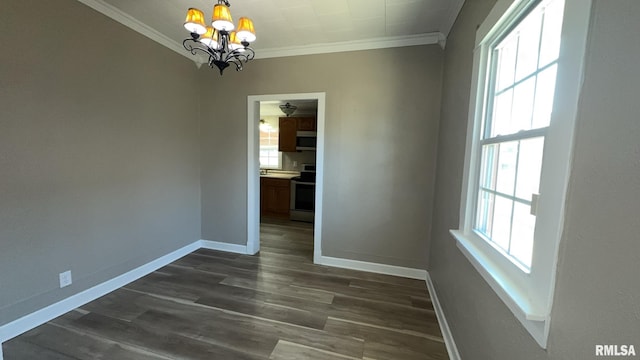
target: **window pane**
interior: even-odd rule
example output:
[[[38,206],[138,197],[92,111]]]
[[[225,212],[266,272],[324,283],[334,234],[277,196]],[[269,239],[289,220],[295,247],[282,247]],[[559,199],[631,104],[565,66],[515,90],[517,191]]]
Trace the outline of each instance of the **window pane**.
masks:
[[[260,145],[276,145],[277,147],[278,141],[278,132],[274,129],[270,129],[266,131],[260,131],[259,136],[260,134]]]
[[[514,193],[515,179],[516,171],[517,149],[518,141],[513,141],[499,144],[499,153],[497,169],[496,191],[508,195],[513,195]]]
[[[513,32],[519,34],[518,49],[516,71],[516,81],[517,81],[533,73],[537,69],[538,51],[540,43],[540,36],[542,15],[540,11],[536,9],[519,24]]]
[[[513,98],[513,90],[510,89],[495,97],[493,121],[491,128],[492,128],[490,136],[491,137],[498,135],[505,135],[510,133],[511,125],[512,102]]]
[[[533,108],[535,85],[535,77],[533,77],[520,84],[515,87],[512,112],[512,117],[509,134],[515,133],[521,130],[527,130],[531,129],[531,121]]]
[[[476,223],[474,229],[478,231],[483,234],[489,238],[491,238],[492,234],[491,230],[492,228],[492,221],[493,207],[495,196],[491,193],[481,190],[479,193],[477,215],[476,219]]]
[[[511,224],[511,218],[513,203],[513,201],[497,195],[495,197],[495,210],[493,216],[493,223],[491,240],[494,242],[506,251],[509,247]]]
[[[483,146],[482,151],[482,157],[480,181],[480,186],[487,189],[494,190],[496,189],[496,176],[498,160],[498,144],[492,144]]]
[[[544,14],[544,20],[542,34],[542,43],[540,52],[539,67],[542,67],[556,60],[559,56],[560,42],[560,38],[563,16],[564,0],[555,0],[553,1],[547,1],[541,5],[545,7]]]
[[[516,191],[516,197],[529,201],[531,200],[531,195],[539,192],[539,187],[543,154],[544,141],[544,137],[540,137],[520,141],[518,168]]]
[[[514,206],[513,223],[511,246],[509,252],[514,257],[527,267],[531,267],[531,262],[533,246],[535,223],[535,216],[530,214],[530,206],[516,202]]]
[[[538,74],[535,103],[533,118],[533,128],[540,128],[549,126],[552,109],[555,90],[557,65],[553,65]]]
[[[506,38],[496,46],[495,56],[499,57],[496,70],[496,91],[500,91],[505,88],[512,85],[514,81],[518,38],[512,35]]]

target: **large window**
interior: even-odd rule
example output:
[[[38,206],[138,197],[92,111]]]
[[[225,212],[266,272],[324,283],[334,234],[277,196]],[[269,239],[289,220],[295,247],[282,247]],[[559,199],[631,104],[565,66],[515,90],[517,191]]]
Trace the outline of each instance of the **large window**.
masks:
[[[463,186],[461,197],[460,228],[452,231],[458,247],[501,299],[540,345],[546,347],[554,289],[558,248],[562,232],[566,190],[569,177],[572,143],[582,72],[591,0],[499,0],[477,31]]]
[[[484,117],[477,151],[481,153],[478,177],[478,195],[474,230],[507,256],[525,271],[530,270],[535,228],[535,201],[538,196],[545,135],[549,125],[554,95],[564,0],[547,0],[540,3],[517,23],[515,27],[496,37],[495,43],[490,44],[486,111]]]

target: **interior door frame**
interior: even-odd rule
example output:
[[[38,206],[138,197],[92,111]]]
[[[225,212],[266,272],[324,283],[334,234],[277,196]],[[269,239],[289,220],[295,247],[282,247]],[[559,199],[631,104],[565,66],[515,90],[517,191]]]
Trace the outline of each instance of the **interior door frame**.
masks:
[[[265,101],[292,100],[317,100],[317,140],[316,163],[316,183],[314,229],[314,248],[313,259],[316,264],[322,255],[321,237],[323,208],[322,203],[323,193],[325,118],[326,92],[316,92],[314,93],[274,94],[266,95],[249,95],[247,102],[247,111],[248,115],[247,132],[248,139],[247,144],[247,195],[247,253],[252,255],[258,253],[260,249],[260,192],[259,169],[259,136],[260,102]]]

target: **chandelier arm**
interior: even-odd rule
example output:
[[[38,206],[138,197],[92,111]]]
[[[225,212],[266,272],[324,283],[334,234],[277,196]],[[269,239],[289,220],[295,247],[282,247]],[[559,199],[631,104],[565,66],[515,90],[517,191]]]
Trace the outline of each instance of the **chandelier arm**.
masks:
[[[245,57],[243,55],[239,54],[235,54],[234,52],[231,52],[226,56],[224,61],[230,62],[232,61],[237,62],[237,61],[241,62],[245,62],[247,61]]]
[[[251,48],[249,47],[245,47],[245,48],[237,50],[234,50],[239,53],[246,59],[245,62],[249,61],[254,59],[255,55],[255,51]]]
[[[231,59],[230,58],[227,62],[229,63],[233,63],[235,65],[236,69],[236,71],[241,71],[243,68],[242,63],[243,65],[243,62],[235,58]]]
[[[214,52],[208,47],[206,45],[202,45],[199,41],[192,39],[184,39],[183,44],[184,48],[189,51],[194,55],[198,55],[197,54],[198,51],[210,56],[214,56]]]
[[[234,50],[230,52],[225,56],[225,60],[228,61],[232,59],[236,59],[244,63],[245,63],[253,59],[254,59],[255,53],[253,49],[246,47],[248,48],[238,49]]]
[[[243,70],[243,65],[254,58],[255,54],[254,50],[248,47],[241,49],[237,49],[230,52],[225,56],[225,61],[229,63],[236,65],[236,70],[239,71]]]

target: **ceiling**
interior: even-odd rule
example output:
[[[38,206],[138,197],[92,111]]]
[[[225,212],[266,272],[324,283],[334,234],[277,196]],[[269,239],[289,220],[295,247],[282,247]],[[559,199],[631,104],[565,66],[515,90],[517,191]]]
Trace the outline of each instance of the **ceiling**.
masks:
[[[251,45],[256,51],[256,58],[298,55],[438,43],[442,45],[465,0],[230,0],[232,14],[235,22],[241,16],[250,17],[254,22],[258,40]],[[210,18],[215,0],[77,0],[185,56],[192,57],[182,46],[182,41],[190,35],[182,26],[188,7],[195,7],[204,11],[206,19]]]
[[[279,106],[288,103],[297,107],[296,111],[290,116],[305,115],[315,115],[317,111],[317,100],[283,100],[279,101],[260,101],[260,116],[274,116],[283,117],[287,116],[280,110]]]

